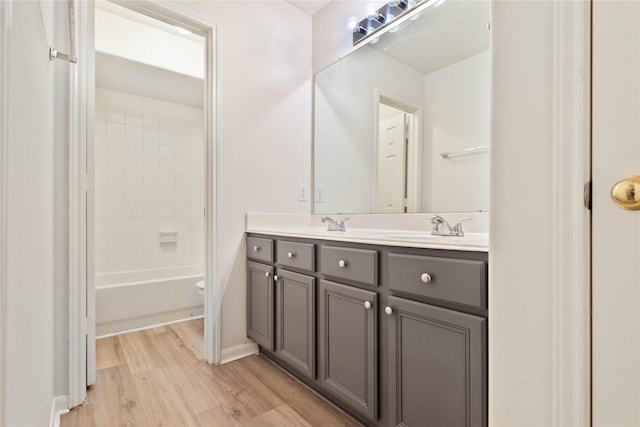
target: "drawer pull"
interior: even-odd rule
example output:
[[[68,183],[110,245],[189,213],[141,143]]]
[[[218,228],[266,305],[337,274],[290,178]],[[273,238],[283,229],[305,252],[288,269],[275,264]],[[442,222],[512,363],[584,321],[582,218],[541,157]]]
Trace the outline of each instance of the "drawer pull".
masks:
[[[290,257],[290,259],[295,257],[297,255],[294,253],[290,252],[289,251],[287,255],[289,259]]]
[[[432,277],[427,273],[423,273],[421,276],[421,281],[424,283],[428,283],[432,281]]]
[[[345,268],[347,266],[347,262],[343,260],[339,260],[338,265],[341,268]]]
[[[371,302],[367,301],[365,301],[364,304],[365,309],[369,310],[372,306]]]
[[[269,272],[265,272],[265,276],[268,277],[270,276],[270,273]]]
[[[275,274],[273,278],[276,283],[278,280],[278,276],[276,275]]]
[[[387,306],[384,310],[385,314],[390,316],[391,315],[392,315],[394,311],[393,310],[391,307]]]
[[[262,249],[261,248],[260,246],[254,246],[253,249],[254,252],[257,252]]]

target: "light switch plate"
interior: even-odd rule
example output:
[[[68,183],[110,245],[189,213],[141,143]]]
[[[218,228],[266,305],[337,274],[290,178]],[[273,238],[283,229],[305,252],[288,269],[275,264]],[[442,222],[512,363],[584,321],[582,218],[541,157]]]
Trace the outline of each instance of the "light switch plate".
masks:
[[[298,201],[304,202],[308,201],[308,188],[306,184],[299,184],[298,187]]]

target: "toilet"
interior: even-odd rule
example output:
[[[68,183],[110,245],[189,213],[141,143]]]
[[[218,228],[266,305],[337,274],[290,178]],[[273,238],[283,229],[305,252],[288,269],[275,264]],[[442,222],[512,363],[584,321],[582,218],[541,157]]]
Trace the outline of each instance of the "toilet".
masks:
[[[204,301],[205,281],[203,280],[196,282],[197,293],[199,297],[202,301]]]

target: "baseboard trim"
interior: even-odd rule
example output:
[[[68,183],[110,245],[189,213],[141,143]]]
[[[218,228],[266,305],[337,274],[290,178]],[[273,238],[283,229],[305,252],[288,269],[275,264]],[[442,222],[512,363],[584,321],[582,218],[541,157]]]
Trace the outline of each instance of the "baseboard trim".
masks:
[[[51,411],[50,418],[50,427],[60,427],[60,419],[61,415],[69,412],[69,401],[68,396],[64,395],[62,396],[55,396],[52,401]]]
[[[254,343],[249,343],[221,350],[221,364],[228,363],[239,359],[257,354],[259,352],[258,345]]]

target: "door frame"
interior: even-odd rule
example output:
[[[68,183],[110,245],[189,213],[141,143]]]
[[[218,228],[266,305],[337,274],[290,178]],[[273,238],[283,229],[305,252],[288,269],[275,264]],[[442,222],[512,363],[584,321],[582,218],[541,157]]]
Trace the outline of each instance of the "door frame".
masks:
[[[402,111],[408,116],[409,124],[409,129],[406,136],[410,137],[406,155],[409,160],[406,166],[406,181],[407,183],[406,194],[407,213],[415,212],[420,203],[421,195],[421,175],[420,171],[422,155],[422,128],[423,106],[407,101],[401,97],[395,96],[384,91],[376,88],[374,92],[374,136],[375,146],[373,160],[373,169],[372,181],[376,183],[378,164],[379,136],[379,104],[382,103],[386,105]],[[375,210],[377,189],[374,184],[373,195],[373,206]]]
[[[70,234],[69,249],[70,253],[69,318],[69,407],[75,407],[86,399],[86,387],[93,374],[87,372],[87,346],[91,345],[86,334],[95,329],[95,316],[91,317],[95,306],[95,293],[88,290],[87,266],[94,263],[87,257],[88,242],[92,241],[86,227],[92,232],[92,225],[87,223],[87,214],[84,201],[85,193],[93,190],[93,177],[92,162],[87,162],[86,152],[93,144],[93,126],[89,120],[94,117],[95,101],[94,88],[88,87],[94,80],[87,77],[95,74],[94,62],[87,63],[85,54],[93,47],[93,17],[94,3],[75,0],[78,13],[76,14],[77,44],[80,53],[77,66],[73,68],[70,85],[71,116],[70,155]],[[205,279],[208,283],[205,288],[204,337],[204,347],[207,363],[220,364],[220,322],[221,302],[218,266],[219,175],[219,28],[217,24],[194,14],[183,7],[158,0],[128,1],[112,0],[117,4],[148,16],[167,22],[172,22],[206,38],[206,45],[204,97],[206,148],[205,212],[206,216]]]

